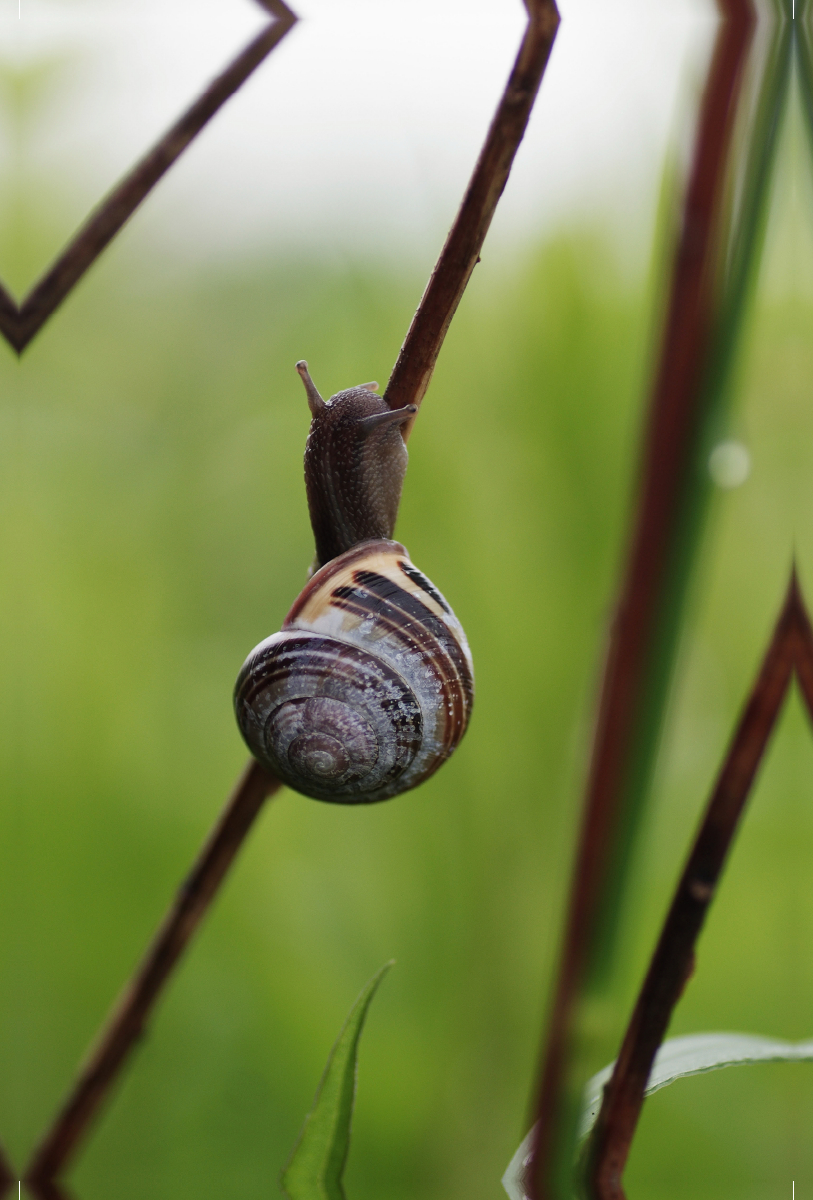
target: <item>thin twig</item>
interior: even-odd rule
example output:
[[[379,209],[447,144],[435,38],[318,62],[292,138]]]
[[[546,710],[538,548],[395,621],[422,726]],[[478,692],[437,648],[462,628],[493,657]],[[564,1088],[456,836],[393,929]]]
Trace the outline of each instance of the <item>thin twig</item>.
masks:
[[[692,452],[703,422],[702,385],[713,312],[716,247],[714,236],[722,195],[734,113],[753,24],[750,0],[727,0],[700,112],[697,141],[684,206],[683,221],[672,272],[672,281],[660,359],[651,397],[639,497],[635,511],[635,527],[613,627],[603,683],[564,941],[534,1107],[537,1136],[527,1185],[534,1200],[549,1200],[570,1193],[571,1160],[577,1116],[567,1077],[576,1030],[579,1003],[599,955],[598,943],[607,902],[618,887],[619,838],[629,817],[632,771],[641,731],[653,715],[647,711],[646,694],[661,622],[670,603],[666,585],[680,535],[680,515],[694,467]]]
[[[23,350],[92,264],[132,215],[154,186],[225,102],[244,82],[286,35],[298,19],[282,0],[257,0],[274,18],[273,22],[255,38],[207,88],[182,116],[101,203],[75,235],[56,261],[18,306],[5,288],[0,287],[0,332],[19,354]]]
[[[266,798],[282,786],[255,761],[250,761],[207,842],[131,980],[120,997],[53,1124],[33,1154],[24,1177],[34,1187],[52,1182],[64,1169],[77,1150],[108,1091],[122,1069],[175,966],[203,918]]]
[[[554,0],[525,0],[529,18],[519,52],[458,213],[408,331],[383,396],[393,410],[411,403],[420,406],[448,329],[478,258],[500,197],[504,189],[517,149],[523,137],[559,25],[559,15]],[[402,431],[407,440],[415,418]]]
[[[794,667],[803,662],[808,687],[813,656],[813,636],[794,574],[770,645],[740,721],[673,900],[625,1036],[589,1143],[587,1172],[588,1194],[599,1200],[624,1200],[622,1177],[654,1058],[665,1034],[675,1006],[692,971],[695,945],[759,766],[786,695]]]

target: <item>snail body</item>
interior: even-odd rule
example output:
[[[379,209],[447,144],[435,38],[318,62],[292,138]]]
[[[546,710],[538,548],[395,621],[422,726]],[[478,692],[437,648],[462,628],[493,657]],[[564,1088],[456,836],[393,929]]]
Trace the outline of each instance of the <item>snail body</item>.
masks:
[[[253,755],[271,772],[295,790],[318,799],[350,804],[377,802],[414,787],[432,774],[451,754],[467,728],[473,701],[473,668],[465,633],[444,597],[411,562],[405,547],[391,539],[408,457],[401,429],[416,411],[414,404],[392,411],[375,392],[376,384],[361,385],[322,401],[303,362],[296,364],[306,388],[312,419],[305,455],[306,491],[316,543],[316,569],[285,619],[282,630],[256,646],[243,665],[234,691],[235,714],[242,734]]]
[[[297,366],[306,388],[312,419],[304,460],[307,499],[316,545],[316,563],[321,565],[363,541],[391,537],[394,529],[408,458],[401,428],[417,410],[413,404],[393,411],[375,391],[377,384],[371,383],[351,388],[323,401],[309,376],[306,363],[300,361]]]
[[[366,541],[330,561],[312,577],[286,617],[282,630],[258,645],[243,665],[234,694],[239,727],[254,756],[289,786],[315,798],[346,803],[371,803],[404,792],[433,773],[450,755],[466,731],[473,698],[473,669],[465,633],[443,597],[411,562],[404,547],[395,541]]]

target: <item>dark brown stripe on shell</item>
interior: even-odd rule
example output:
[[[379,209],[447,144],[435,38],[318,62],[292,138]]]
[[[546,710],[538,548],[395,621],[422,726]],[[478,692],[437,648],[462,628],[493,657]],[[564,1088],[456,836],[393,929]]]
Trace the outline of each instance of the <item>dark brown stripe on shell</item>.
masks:
[[[415,598],[382,577],[370,573],[357,572],[389,584],[408,598],[414,611],[409,614],[368,589],[343,586],[335,589],[332,595],[332,604],[363,619],[373,615],[386,630],[406,647],[420,647],[425,663],[437,678],[441,695],[446,702],[447,716],[443,732],[443,745],[447,756],[462,737],[468,721],[470,699],[466,694],[466,677],[471,688],[471,678],[467,669],[463,677],[458,664],[460,659],[465,665],[465,660],[457,643],[443,622]],[[435,626],[439,626],[440,637],[436,636]]]
[[[446,649],[454,664],[469,705],[473,698],[473,682],[467,660],[454,634],[442,619],[430,610],[418,597],[402,588],[394,581],[375,572],[359,570],[354,572],[354,580],[380,598],[420,621]]]
[[[357,562],[375,554],[390,554],[408,558],[408,553],[403,545],[397,542],[385,539],[378,539],[361,543],[325,564],[310,578],[285,618],[282,628],[285,629],[293,623],[313,596],[332,578]]]
[[[398,565],[403,573],[413,582],[415,583],[439,605],[440,605],[447,614],[451,615],[451,610],[441,594],[421,572],[410,563],[399,559]]]
[[[439,643],[424,629],[413,620],[404,620],[403,615],[390,606],[390,614],[386,612],[385,606],[378,600],[374,613],[378,626],[412,653],[420,650],[424,664],[431,670],[437,680],[440,693],[445,699],[448,718],[444,730],[444,742],[454,738],[455,731],[463,723],[464,709],[463,697],[459,679],[455,673],[448,670],[449,661]],[[333,592],[332,605],[361,619],[369,618],[371,614],[370,595],[361,589],[342,587]]]
[[[363,619],[374,614],[378,623],[408,648],[420,647],[427,664],[435,674],[447,703],[450,744],[454,745],[462,735],[468,721],[466,677],[461,678],[458,645],[441,621],[440,637],[431,622],[439,620],[427,610],[429,620],[408,613],[364,589],[341,588],[336,591],[345,593],[345,597],[333,602]]]
[[[320,682],[321,688],[307,695],[329,695],[327,687],[344,676],[357,687],[357,666],[369,663],[368,672],[372,676],[384,677],[404,691],[409,689],[402,677],[385,663],[356,646],[316,635],[311,635],[274,644],[264,656],[261,652],[251,664],[235,696],[235,704],[252,707],[258,694],[272,687],[276,681],[288,675],[294,663],[298,679],[314,678]],[[421,742],[422,718],[418,707],[412,722],[417,724],[412,737],[407,739],[406,744],[414,754]],[[378,700],[383,712],[399,708],[399,699],[386,696],[382,689],[378,693]],[[337,654],[336,646],[342,646]]]

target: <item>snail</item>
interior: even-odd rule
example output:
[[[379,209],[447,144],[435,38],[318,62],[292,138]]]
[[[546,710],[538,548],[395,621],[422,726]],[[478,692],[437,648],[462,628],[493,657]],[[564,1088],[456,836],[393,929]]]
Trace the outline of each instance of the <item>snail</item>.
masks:
[[[417,411],[414,405],[391,411],[371,383],[348,389],[323,402],[303,363],[296,364],[305,385],[312,419],[305,455],[306,492],[316,543],[316,569],[289,612],[280,631],[259,644],[246,659],[236,682],[234,701],[238,726],[253,755],[285,784],[313,798],[348,804],[373,803],[406,791],[430,776],[452,753],[466,730],[473,702],[473,668],[465,633],[444,597],[411,562],[405,547],[391,539],[408,457],[400,427]]]

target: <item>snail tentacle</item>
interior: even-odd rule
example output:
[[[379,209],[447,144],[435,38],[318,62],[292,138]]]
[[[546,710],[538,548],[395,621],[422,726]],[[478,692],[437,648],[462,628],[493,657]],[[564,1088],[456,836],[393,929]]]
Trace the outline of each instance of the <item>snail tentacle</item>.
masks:
[[[402,408],[374,414],[359,419],[359,425],[364,436],[366,436],[378,429],[389,427],[390,425],[399,426],[407,422],[417,410],[417,405],[408,405]]]
[[[316,417],[321,412],[325,409],[326,405],[314,383],[308,371],[308,365],[305,360],[301,360],[296,364],[296,368],[302,379],[305,387],[309,406],[312,416]]]

